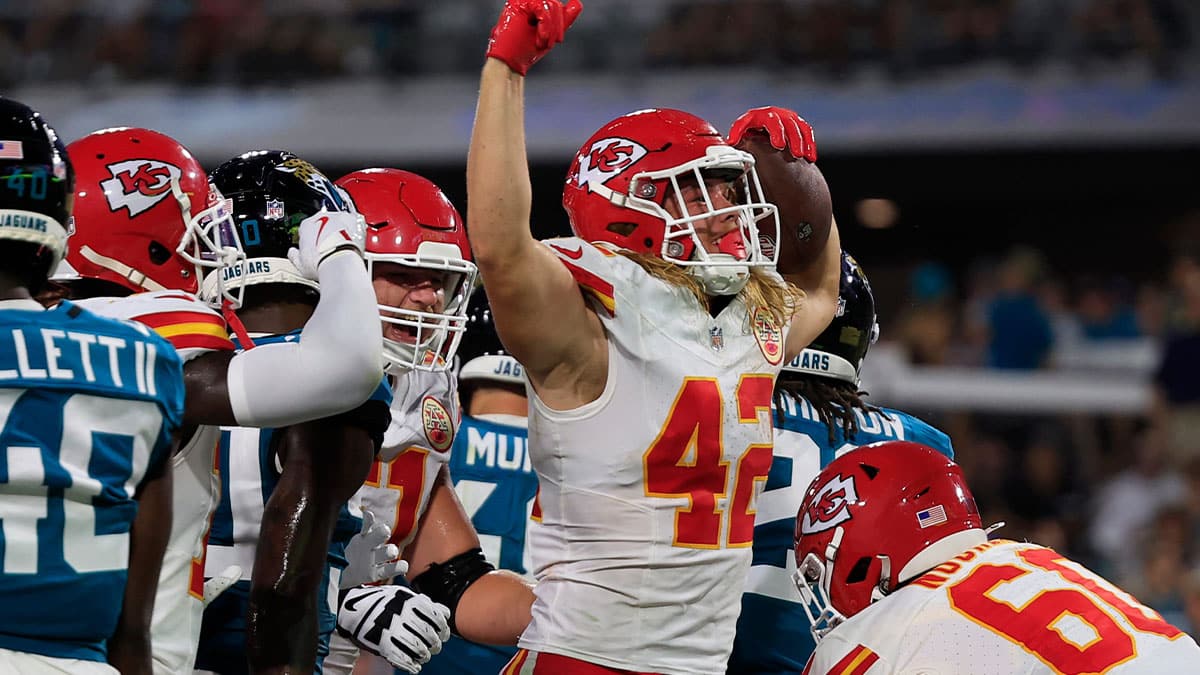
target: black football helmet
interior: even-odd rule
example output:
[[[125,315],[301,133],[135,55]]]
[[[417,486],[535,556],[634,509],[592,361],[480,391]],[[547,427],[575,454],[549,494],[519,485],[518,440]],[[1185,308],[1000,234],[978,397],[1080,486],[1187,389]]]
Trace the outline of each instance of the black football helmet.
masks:
[[[299,284],[317,290],[317,283],[301,275],[287,259],[288,250],[296,244],[300,222],[322,210],[356,212],[348,196],[311,163],[290,152],[274,150],[259,150],[244,153],[223,163],[211,173],[210,181],[232,204],[233,217],[247,257],[245,270],[240,279],[226,279],[226,286],[245,286],[270,283]],[[209,280],[215,278],[211,273],[205,280],[203,295],[216,285]],[[225,275],[240,275],[237,270],[224,270]]]
[[[25,244],[15,256],[26,259],[33,258],[35,282],[40,285],[65,256],[71,221],[75,176],[64,145],[53,128],[36,111],[16,100],[0,97],[0,240]]]
[[[485,289],[481,285],[472,294],[468,303],[466,328],[457,351],[457,356],[460,360],[459,381],[465,383],[475,380],[488,380],[508,384],[522,385],[524,381],[523,367],[507,352],[496,331]]]
[[[879,333],[873,294],[867,277],[853,257],[843,250],[841,258],[841,274],[839,295],[835,316],[827,328],[796,357],[784,366],[779,378],[785,382],[799,375],[815,375],[847,382],[857,386],[862,362],[870,346],[878,339]]]

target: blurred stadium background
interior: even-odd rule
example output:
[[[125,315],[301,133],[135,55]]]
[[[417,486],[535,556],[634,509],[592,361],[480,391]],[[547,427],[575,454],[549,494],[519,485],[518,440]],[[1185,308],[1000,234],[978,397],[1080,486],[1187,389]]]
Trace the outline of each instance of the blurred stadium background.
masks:
[[[873,278],[884,337],[868,357],[864,385],[876,403],[906,408],[949,431],[988,521],[1007,520],[1003,534],[1054,546],[1109,576],[1180,625],[1200,633],[1200,76],[1200,2],[1184,0],[592,0],[565,43],[537,68],[529,84],[528,128],[535,196],[534,225],[543,236],[567,231],[559,201],[566,164],[580,143],[610,117],[641,107],[670,106],[701,114],[722,129],[748,107],[771,104],[794,108],[813,123],[845,246]],[[332,177],[373,164],[424,172],[464,208],[464,164],[482,52],[501,0],[0,0],[0,87],[41,110],[68,140],[106,126],[143,125],[176,136],[209,167],[250,148],[287,148],[315,162]]]

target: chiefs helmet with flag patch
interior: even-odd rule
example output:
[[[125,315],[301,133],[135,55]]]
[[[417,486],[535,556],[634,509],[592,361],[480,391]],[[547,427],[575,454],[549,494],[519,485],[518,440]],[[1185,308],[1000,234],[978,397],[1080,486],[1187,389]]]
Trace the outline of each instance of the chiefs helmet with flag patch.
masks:
[[[221,284],[236,288],[259,284],[281,283],[298,285],[319,291],[318,283],[306,277],[287,259],[288,250],[296,245],[300,223],[323,209],[355,213],[354,206],[326,175],[309,162],[288,151],[257,150],[244,153],[226,161],[212,171],[211,180],[215,187],[232,202],[233,219],[248,259],[244,270],[208,275],[203,284],[202,295],[209,298]]]
[[[183,145],[168,136],[148,129],[123,127],[96,131],[71,143],[67,149],[76,168],[75,230],[71,237],[67,263],[79,277],[113,283],[134,291],[181,290],[197,294],[205,271],[239,270],[245,259],[226,200],[211,186],[201,165]],[[213,298],[218,307],[223,300],[237,305],[241,296],[222,286]]]
[[[461,216],[440,188],[426,178],[410,172],[388,168],[371,168],[350,173],[335,182],[344,189],[366,221],[365,259],[373,278],[388,264],[442,272],[442,282],[438,293],[443,307],[420,310],[379,304],[384,328],[384,355],[393,367],[441,371],[449,368],[466,326],[468,300],[477,275]]]
[[[603,126],[581,148],[569,167],[562,199],[575,235],[589,241],[606,241],[635,252],[652,255],[687,268],[703,282],[711,294],[735,294],[746,284],[749,267],[775,265],[775,252],[764,253],[760,245],[760,227],[770,241],[778,241],[779,220],[775,206],[765,200],[755,168],[753,155],[729,146],[722,135],[706,121],[688,113],[670,109],[648,109],[624,115]],[[736,197],[730,206],[715,207],[707,191],[701,190],[706,208],[698,214],[690,215],[680,187],[690,183],[702,185],[713,176],[730,181]],[[696,221],[736,213],[741,229],[722,238],[721,253],[707,253],[695,230]],[[673,217],[665,207],[667,200],[675,200],[680,217]]]
[[[845,453],[826,466],[810,484],[797,515],[795,550],[797,569],[794,578],[817,641],[829,631],[910,580],[987,539],[974,498],[958,465],[933,449],[913,442],[890,441],[865,445]]]

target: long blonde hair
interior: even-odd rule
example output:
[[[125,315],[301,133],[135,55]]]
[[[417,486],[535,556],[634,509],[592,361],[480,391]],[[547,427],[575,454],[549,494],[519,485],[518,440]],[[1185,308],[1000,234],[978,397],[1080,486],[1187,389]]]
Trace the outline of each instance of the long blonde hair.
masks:
[[[770,313],[780,327],[790,321],[806,297],[804,291],[785,279],[782,283],[759,268],[751,267],[749,281],[739,294],[751,315],[760,308]],[[616,252],[640,265],[647,273],[667,283],[690,291],[705,309],[709,308],[709,296],[705,293],[701,282],[683,267],[650,255],[622,249]]]

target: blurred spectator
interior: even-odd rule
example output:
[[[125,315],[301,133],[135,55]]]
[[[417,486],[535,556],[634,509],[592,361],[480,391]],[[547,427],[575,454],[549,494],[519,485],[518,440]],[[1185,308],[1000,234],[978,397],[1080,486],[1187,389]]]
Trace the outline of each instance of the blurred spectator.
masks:
[[[1194,638],[1200,635],[1200,567],[1195,567],[1185,575],[1181,583],[1184,606],[1184,611],[1188,621],[1180,626],[1185,627]]]
[[[1169,76],[1175,73],[1179,51],[1189,43],[1184,0],[1075,0],[1070,34],[1076,37],[1079,43],[1077,58],[1085,67],[1091,67],[1095,61],[1109,61],[1132,54],[1145,58],[1160,75]]]
[[[1115,286],[1117,282],[1088,277],[1080,282],[1075,311],[1079,318],[1079,325],[1084,338],[1090,340],[1128,339],[1140,337],[1141,331],[1137,314],[1134,309]]]
[[[1017,247],[1002,261],[997,274],[997,288],[994,296],[986,302],[985,317],[988,338],[987,365],[994,368],[1030,370],[1042,367],[1053,345],[1053,333],[1049,317],[1040,304],[1034,290],[1043,272],[1044,262],[1040,252],[1028,247]]]
[[[1133,464],[1123,469],[1102,484],[1096,492],[1094,515],[1089,535],[1091,547],[1106,561],[1101,573],[1115,578],[1126,579],[1134,576],[1140,563],[1140,547],[1136,545],[1142,533],[1163,507],[1183,502],[1186,492],[1186,484],[1182,475],[1165,462],[1165,437],[1160,427],[1148,426],[1137,435],[1131,454]]]
[[[1176,254],[1170,268],[1170,287],[1168,305],[1167,331],[1160,363],[1154,378],[1157,390],[1156,417],[1168,431],[1168,444],[1173,461],[1182,466],[1200,455],[1200,377],[1196,377],[1200,370],[1200,257],[1190,253]]]
[[[1052,532],[1055,526],[1050,523],[1074,523],[1080,516],[1082,498],[1077,480],[1078,473],[1067,469],[1071,463],[1064,435],[1055,426],[1045,425],[1033,435],[1020,455],[1019,462],[1011,467],[1004,489],[1005,498],[1012,511],[1028,526],[1041,522],[1043,531]]]
[[[910,275],[908,298],[896,323],[899,340],[904,346],[911,362],[918,365],[944,365],[950,360],[950,352],[956,329],[956,311],[953,282],[949,271],[940,263],[926,262],[917,266]]]

